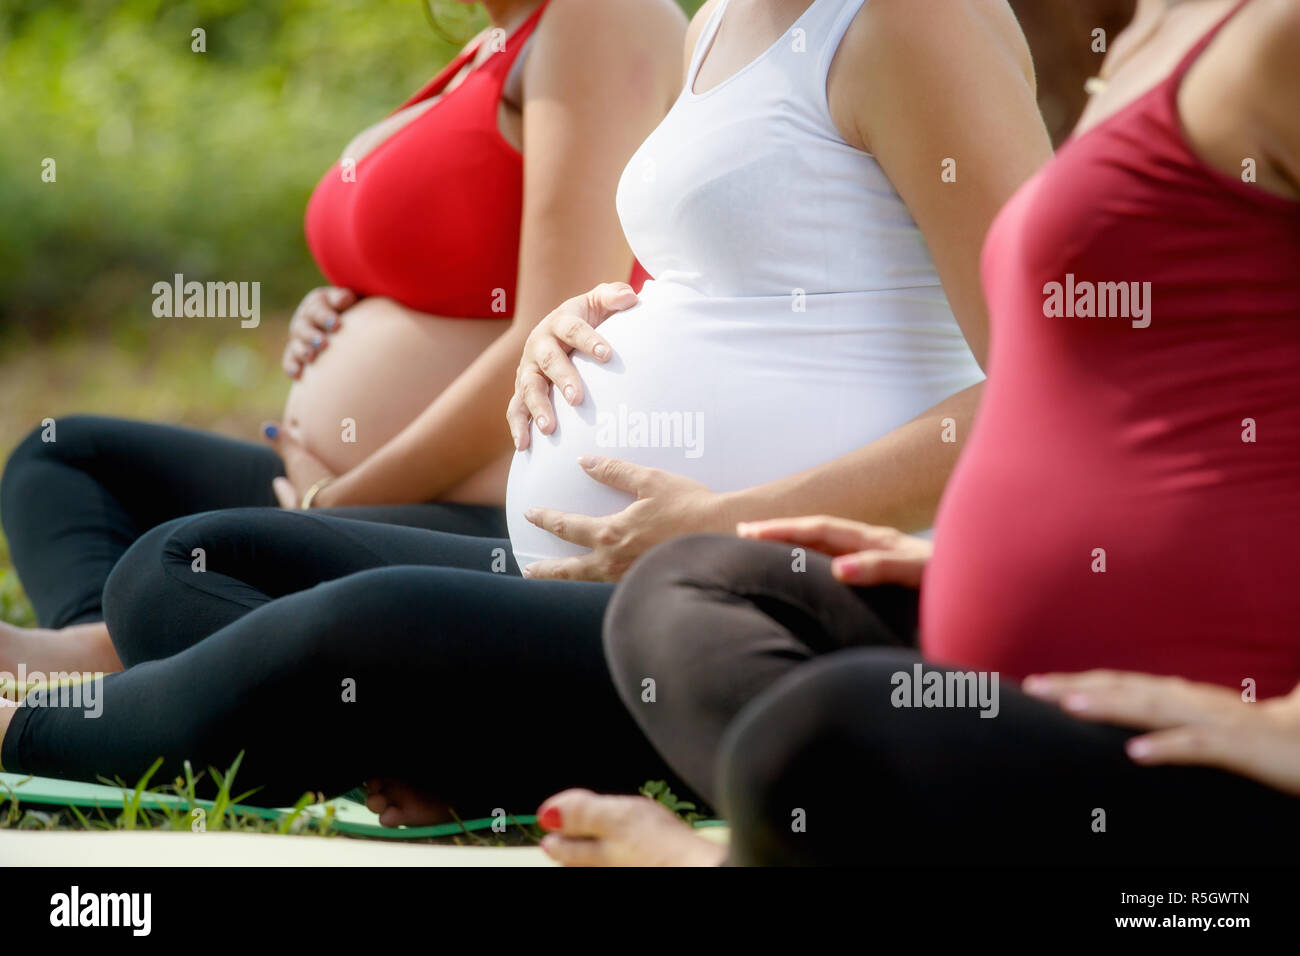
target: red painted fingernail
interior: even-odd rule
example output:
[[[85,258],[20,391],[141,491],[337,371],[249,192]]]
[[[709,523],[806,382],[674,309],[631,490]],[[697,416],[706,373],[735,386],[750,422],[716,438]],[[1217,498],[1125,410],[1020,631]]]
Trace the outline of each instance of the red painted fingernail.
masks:
[[[561,814],[557,807],[551,806],[542,811],[538,818],[539,825],[544,829],[550,831],[555,831],[562,828],[562,821]]]

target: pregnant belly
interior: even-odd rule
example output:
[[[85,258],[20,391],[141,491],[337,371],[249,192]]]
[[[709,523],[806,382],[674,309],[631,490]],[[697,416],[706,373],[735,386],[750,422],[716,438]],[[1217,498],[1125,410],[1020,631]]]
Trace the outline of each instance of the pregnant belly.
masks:
[[[651,283],[638,306],[616,316],[600,327],[615,353],[607,365],[574,356],[586,390],[585,401],[575,409],[555,394],[557,429],[548,437],[533,429],[529,448],[515,455],[508,480],[507,504],[511,544],[520,565],[539,559],[579,554],[588,549],[564,542],[524,520],[522,512],[533,505],[593,516],[615,513],[630,504],[633,496],[595,482],[578,466],[577,457],[590,454],[626,460],[692,478],[719,492],[753,486],[824,463],[871,441],[910,419],[943,397],[873,377],[831,355],[833,343],[780,323],[790,321],[787,301],[769,322],[750,304],[732,316],[716,303],[683,304],[655,294]]]
[[[508,320],[443,319],[416,312],[390,299],[372,298],[363,300],[344,314],[340,330],[330,336],[328,345],[291,388],[283,419],[301,428],[311,449],[338,474],[355,466],[396,435],[426,408],[509,324]]]

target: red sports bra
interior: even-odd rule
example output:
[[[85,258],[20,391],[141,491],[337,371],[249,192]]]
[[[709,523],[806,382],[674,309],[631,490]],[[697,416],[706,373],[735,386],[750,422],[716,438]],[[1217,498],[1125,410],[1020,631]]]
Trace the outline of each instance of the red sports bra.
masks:
[[[308,246],[320,270],[331,283],[365,296],[387,296],[417,311],[447,317],[508,319],[514,313],[523,197],[523,157],[498,131],[498,108],[510,70],[548,4],[544,1],[506,41],[504,49],[471,71],[454,90],[366,153],[351,170],[340,161],[324,175],[308,201],[305,224]],[[466,49],[399,109],[404,109],[441,93],[478,52],[481,42]],[[644,277],[637,268],[633,281]]]

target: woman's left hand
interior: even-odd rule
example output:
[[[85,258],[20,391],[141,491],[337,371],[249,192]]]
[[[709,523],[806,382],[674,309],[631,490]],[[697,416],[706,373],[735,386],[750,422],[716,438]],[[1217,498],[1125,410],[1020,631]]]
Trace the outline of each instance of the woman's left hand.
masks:
[[[1292,795],[1300,796],[1300,685],[1289,696],[1247,703],[1235,689],[1186,681],[1179,678],[1098,670],[1083,673],[1028,676],[1021,687],[1030,695],[1058,703],[1077,718],[1157,731],[1131,738],[1125,746],[1132,760],[1142,764],[1182,764],[1214,767],[1245,776]]]
[[[621,460],[585,455],[578,462],[591,478],[611,487],[636,495],[637,500],[619,513],[601,517],[564,513],[549,508],[532,508],[524,513],[528,521],[568,542],[591,548],[589,553],[573,557],[541,560],[523,568],[524,577],[617,582],[639,556],[661,541],[687,533],[730,532],[735,526],[735,519],[727,517],[722,497],[697,481]]]
[[[290,510],[300,509],[303,495],[315,484],[323,479],[335,477],[334,473],[309,448],[299,429],[273,422],[263,424],[263,435],[284,461],[287,477],[278,477],[273,480],[273,490],[281,507]]]

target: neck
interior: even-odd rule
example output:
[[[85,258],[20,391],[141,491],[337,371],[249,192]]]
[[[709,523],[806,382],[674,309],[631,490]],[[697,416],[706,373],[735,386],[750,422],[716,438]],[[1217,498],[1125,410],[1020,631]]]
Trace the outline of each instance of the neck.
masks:
[[[527,17],[539,4],[540,0],[481,0],[491,22],[494,27],[509,28],[516,25]]]

